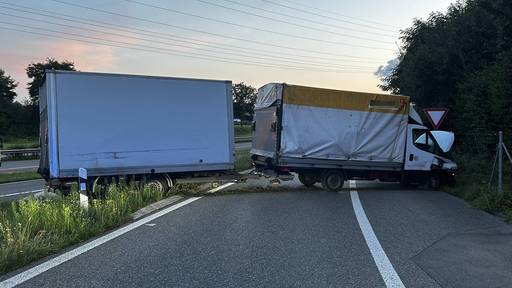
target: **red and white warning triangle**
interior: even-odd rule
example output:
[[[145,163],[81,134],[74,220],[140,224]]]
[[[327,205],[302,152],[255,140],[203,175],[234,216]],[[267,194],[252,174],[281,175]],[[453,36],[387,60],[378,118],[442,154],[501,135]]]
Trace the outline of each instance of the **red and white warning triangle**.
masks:
[[[424,111],[427,117],[434,128],[434,129],[438,129],[445,118],[449,110],[450,109],[444,108],[426,108],[428,109],[424,109]]]

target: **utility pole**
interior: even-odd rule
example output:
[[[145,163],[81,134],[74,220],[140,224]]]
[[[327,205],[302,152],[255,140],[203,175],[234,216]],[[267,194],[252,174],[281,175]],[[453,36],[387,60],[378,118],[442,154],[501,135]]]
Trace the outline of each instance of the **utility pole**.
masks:
[[[501,131],[499,131],[499,135],[498,154],[498,189],[499,193],[503,193],[503,167],[503,161],[502,157],[503,151],[503,132]]]

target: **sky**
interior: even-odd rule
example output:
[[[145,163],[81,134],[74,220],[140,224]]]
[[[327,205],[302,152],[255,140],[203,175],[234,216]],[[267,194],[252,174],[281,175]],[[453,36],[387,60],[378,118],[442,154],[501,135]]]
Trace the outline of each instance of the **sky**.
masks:
[[[382,92],[377,85],[381,83],[375,71],[397,56],[400,30],[411,26],[414,18],[425,19],[433,11],[444,12],[453,0],[412,1],[408,0],[346,0],[342,1],[326,0],[309,1],[305,0],[94,0],[85,1],[70,0],[0,0],[0,68],[19,82],[16,100],[22,102],[28,98],[25,69],[29,63],[42,61],[47,57],[74,62],[78,70],[85,71],[229,80],[259,87],[270,82],[278,82],[327,88],[371,92]]]

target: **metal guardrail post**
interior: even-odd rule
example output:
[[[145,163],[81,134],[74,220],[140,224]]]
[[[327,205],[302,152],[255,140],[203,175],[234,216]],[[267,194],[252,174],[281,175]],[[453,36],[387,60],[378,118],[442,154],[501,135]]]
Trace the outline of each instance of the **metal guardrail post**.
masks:
[[[499,193],[503,193],[503,146],[503,132],[501,131],[499,131],[499,135],[498,154],[498,189]]]

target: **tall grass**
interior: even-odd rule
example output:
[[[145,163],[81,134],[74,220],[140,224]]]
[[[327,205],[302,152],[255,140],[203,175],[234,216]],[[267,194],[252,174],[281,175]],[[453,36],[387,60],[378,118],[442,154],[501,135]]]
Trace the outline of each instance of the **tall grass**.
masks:
[[[0,274],[10,271],[58,251],[67,246],[81,242],[127,222],[131,213],[149,204],[160,200],[166,197],[168,193],[162,193],[147,188],[125,185],[111,185],[103,200],[92,200],[88,210],[83,210],[79,205],[79,197],[77,192],[73,192],[69,197],[57,196],[51,199],[39,200],[33,197],[13,202],[0,212]]]
[[[504,175],[504,192],[500,194],[497,190],[496,176],[490,184],[489,179],[491,172],[493,163],[492,159],[492,155],[462,154],[455,155],[459,169],[457,177],[457,184],[453,187],[448,187],[444,189],[448,192],[462,198],[476,208],[492,213],[499,213],[505,216],[506,220],[512,223],[512,196],[510,167],[505,164]]]
[[[33,172],[31,171],[29,172],[22,172],[4,173],[0,174],[0,184],[5,183],[20,181],[30,180],[37,179],[41,179],[41,177],[37,172]]]

